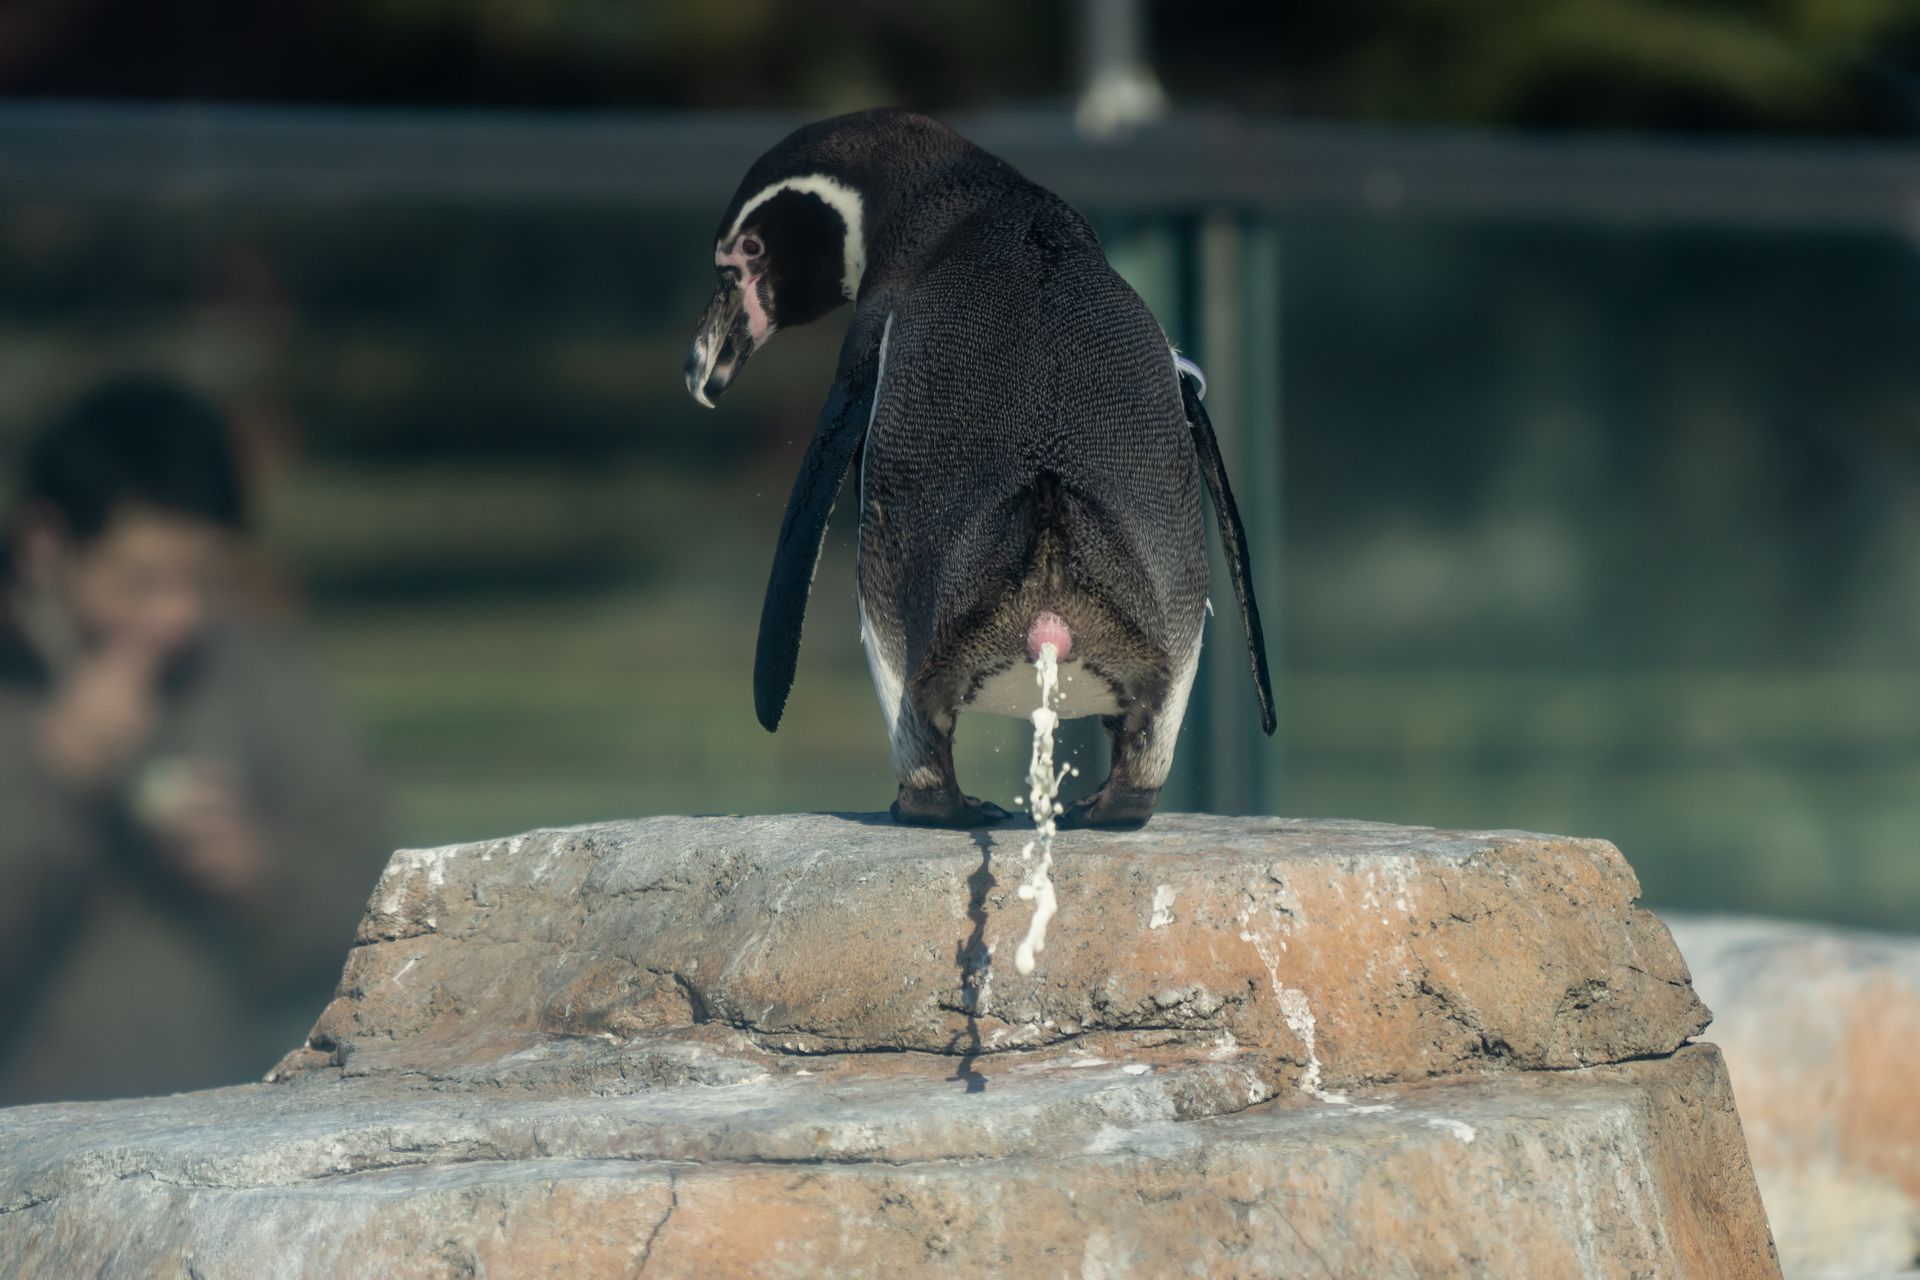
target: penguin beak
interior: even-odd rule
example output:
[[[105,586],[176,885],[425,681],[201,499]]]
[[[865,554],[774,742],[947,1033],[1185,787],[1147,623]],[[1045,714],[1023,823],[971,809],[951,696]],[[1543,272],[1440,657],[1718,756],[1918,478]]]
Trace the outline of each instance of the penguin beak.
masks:
[[[723,279],[696,328],[685,364],[686,385],[693,398],[703,406],[712,408],[716,399],[723,393],[754,348],[742,291],[737,282]]]

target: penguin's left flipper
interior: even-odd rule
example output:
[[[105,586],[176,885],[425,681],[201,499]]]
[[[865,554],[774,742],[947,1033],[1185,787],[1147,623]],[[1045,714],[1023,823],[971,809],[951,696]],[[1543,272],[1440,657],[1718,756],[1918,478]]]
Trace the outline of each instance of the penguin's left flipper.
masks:
[[[857,314],[844,342],[835,379],[797,475],[782,521],[760,621],[754,671],[754,694],[757,719],[770,732],[777,730],[794,679],[805,615],[815,570],[838,493],[866,435],[871,420],[887,327]]]
[[[1265,733],[1272,736],[1277,724],[1263,632],[1250,574],[1247,539],[1227,477],[1217,439],[1201,400],[1203,384],[1183,367],[1179,373],[1181,391],[1198,461],[1213,504],[1222,540],[1225,558],[1241,615]]]

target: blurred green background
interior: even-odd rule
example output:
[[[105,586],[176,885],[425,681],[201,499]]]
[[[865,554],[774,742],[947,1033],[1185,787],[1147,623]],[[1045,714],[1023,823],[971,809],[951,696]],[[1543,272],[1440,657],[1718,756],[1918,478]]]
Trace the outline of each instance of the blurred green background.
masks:
[[[1251,715],[1244,687],[1202,692],[1169,803],[1605,836],[1624,847],[1655,903],[1910,927],[1920,922],[1920,242],[1920,15],[1912,4],[1581,0],[1535,6],[1402,3],[1147,6],[1144,39],[1175,112],[1202,111],[1212,127],[1294,129],[1305,153],[1360,157],[1352,192],[1219,210],[1167,178],[1162,215],[1088,198],[1085,207],[1178,341],[1207,357],[1196,245],[1208,215],[1268,239],[1278,266],[1241,291],[1278,305],[1235,360],[1274,402],[1242,417],[1240,494],[1281,536],[1261,547],[1282,713],[1274,743],[1218,732],[1222,716]],[[752,108],[810,115],[890,100],[991,121],[1064,117],[1086,72],[1079,44],[1099,4],[707,5],[564,0],[162,5],[28,0],[0,22],[0,448],[101,374],[132,364],[173,369],[228,397],[248,430],[283,607],[297,613],[392,789],[401,842],[427,844],[640,813],[884,808],[894,788],[853,616],[851,529],[835,524],[783,732],[759,730],[748,693],[754,632],[775,526],[829,378],[842,320],[780,337],[714,413],[693,405],[679,380],[685,340],[711,283],[711,228],[739,170],[714,183],[710,206],[554,191],[512,165],[408,195],[195,180],[234,127],[298,143],[310,121],[405,131],[530,110],[552,129],[626,128],[671,111]],[[1431,209],[1378,152],[1448,169],[1452,148],[1519,138],[1545,182],[1558,156],[1619,151],[1650,175],[1785,146],[1778,182],[1911,184],[1907,220],[1846,212],[1747,217],[1720,207],[1622,215],[1518,187]],[[974,718],[962,722],[962,781],[1005,802],[1023,769],[1024,725]],[[178,169],[146,157],[145,179],[45,100],[79,98],[123,140],[147,128]],[[206,102],[208,154],[158,99]],[[6,149],[9,137],[60,150],[59,182]],[[1239,640],[1227,615],[1208,639],[1229,656]],[[1235,793],[1208,782],[1223,769],[1253,776]]]

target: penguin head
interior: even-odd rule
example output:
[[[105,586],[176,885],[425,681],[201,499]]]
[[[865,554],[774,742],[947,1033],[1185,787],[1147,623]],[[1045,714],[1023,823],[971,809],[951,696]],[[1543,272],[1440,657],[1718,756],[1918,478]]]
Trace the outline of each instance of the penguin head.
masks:
[[[688,390],[700,403],[711,406],[751,354],[780,328],[811,322],[857,296],[868,270],[870,237],[894,214],[889,212],[901,189],[962,158],[983,156],[953,130],[928,116],[892,108],[875,108],[808,124],[789,135],[751,166],[720,221],[713,250],[718,286],[693,336],[685,368]],[[873,243],[890,242],[884,232]]]
[[[865,200],[851,179],[814,166],[781,175],[761,173],[778,148],[751,171],[721,223],[713,251],[718,286],[695,331],[684,368],[688,389],[696,400],[710,408],[751,354],[781,328],[813,322],[856,296],[865,268]]]

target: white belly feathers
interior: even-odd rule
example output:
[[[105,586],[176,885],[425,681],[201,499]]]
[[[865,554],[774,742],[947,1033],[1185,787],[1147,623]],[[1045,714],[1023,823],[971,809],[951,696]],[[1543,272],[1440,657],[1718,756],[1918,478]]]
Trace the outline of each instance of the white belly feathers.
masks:
[[[984,682],[977,695],[961,709],[1027,719],[1034,710],[1034,666],[1022,661]],[[1079,661],[1071,659],[1059,664],[1060,700],[1053,705],[1061,719],[1118,714],[1120,708],[1108,683],[1086,672]]]

